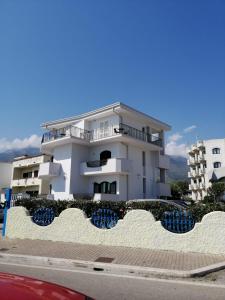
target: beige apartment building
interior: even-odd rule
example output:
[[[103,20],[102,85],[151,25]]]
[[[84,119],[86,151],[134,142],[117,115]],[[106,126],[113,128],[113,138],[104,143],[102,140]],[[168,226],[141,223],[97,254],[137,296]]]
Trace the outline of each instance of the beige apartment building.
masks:
[[[12,175],[11,186],[13,194],[22,193],[26,193],[32,196],[42,195],[46,195],[50,193],[50,188],[48,179],[39,179],[39,170],[40,164],[51,161],[51,156],[42,154],[35,156],[23,156],[15,158],[12,164]]]

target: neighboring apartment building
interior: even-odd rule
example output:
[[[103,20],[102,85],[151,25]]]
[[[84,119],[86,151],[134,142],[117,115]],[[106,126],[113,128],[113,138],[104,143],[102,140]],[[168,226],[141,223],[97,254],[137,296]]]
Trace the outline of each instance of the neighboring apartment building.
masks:
[[[12,165],[12,163],[10,162],[0,162],[0,193],[1,199],[3,199],[5,198],[4,193],[5,193],[5,189],[10,187],[11,183]]]
[[[170,188],[166,181],[166,171],[169,167],[169,160],[168,156],[164,155],[164,131],[170,130],[170,126],[130,107],[121,103],[116,103],[78,116],[45,123],[41,126],[47,130],[42,139],[41,152],[53,156],[53,162],[43,163],[40,167],[39,178],[48,179],[50,180],[52,194],[55,199],[70,199],[78,197],[82,195],[92,195],[94,200],[125,200],[145,198],[157,198],[170,196]]]
[[[11,176],[11,185],[13,194],[22,193],[26,193],[32,196],[42,195],[46,195],[50,193],[49,180],[38,179],[39,172],[39,168],[40,164],[51,161],[51,156],[47,155],[39,155],[35,156],[23,156],[14,158],[12,165],[13,166]]]
[[[188,173],[188,177],[190,178],[191,182],[188,189],[192,192],[192,199],[197,201],[202,200],[207,194],[207,190],[211,185],[212,182],[225,181],[225,139],[213,139],[209,140],[199,141],[190,148],[188,152],[189,156],[188,163],[190,170]]]

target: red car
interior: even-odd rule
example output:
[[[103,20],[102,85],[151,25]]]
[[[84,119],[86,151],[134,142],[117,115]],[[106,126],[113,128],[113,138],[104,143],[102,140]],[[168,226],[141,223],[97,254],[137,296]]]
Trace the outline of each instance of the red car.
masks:
[[[57,300],[93,300],[93,299],[80,293],[67,288],[54,284],[42,281],[43,280],[29,278],[27,277],[4,273],[0,273],[0,299],[3,300]]]

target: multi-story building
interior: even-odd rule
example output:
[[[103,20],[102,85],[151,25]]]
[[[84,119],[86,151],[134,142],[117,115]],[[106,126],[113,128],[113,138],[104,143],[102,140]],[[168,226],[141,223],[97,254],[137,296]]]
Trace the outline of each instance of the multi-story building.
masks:
[[[188,164],[190,168],[188,175],[191,181],[189,188],[192,194],[192,199],[197,201],[202,200],[207,194],[207,190],[211,185],[212,182],[219,181],[225,181],[225,139],[214,139],[210,140],[198,141],[196,144],[192,145],[188,152],[189,155]]]
[[[12,164],[12,176],[11,183],[12,193],[16,194],[19,193],[26,193],[32,196],[42,195],[46,195],[50,193],[49,186],[49,180],[38,179],[39,172],[39,168],[40,164],[51,161],[51,156],[45,155],[39,155],[37,156],[23,156],[15,158]]]
[[[12,163],[10,162],[0,162],[0,198],[3,199],[5,198],[5,189],[10,187],[11,181],[12,167]]]
[[[169,158],[164,153],[164,131],[170,130],[170,126],[162,122],[121,103],[117,103],[77,116],[65,119],[45,123],[41,126],[47,130],[42,139],[41,152],[53,156],[53,161],[41,164],[39,174],[39,178],[50,179],[51,192],[55,199],[70,199],[79,197],[82,195],[91,195],[94,200],[123,200],[166,197],[170,195],[170,188],[166,181],[166,171],[169,167]]]

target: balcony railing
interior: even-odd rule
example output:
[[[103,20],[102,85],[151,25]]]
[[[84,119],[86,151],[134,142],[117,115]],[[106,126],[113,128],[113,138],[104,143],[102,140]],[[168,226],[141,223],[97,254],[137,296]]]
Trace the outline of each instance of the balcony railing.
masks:
[[[73,137],[88,141],[94,141],[114,136],[120,134],[124,135],[149,143],[162,147],[162,140],[158,136],[147,133],[120,122],[119,128],[110,127],[103,131],[99,129],[94,131],[90,131],[79,128],[71,125],[63,128],[59,129],[52,130],[43,134],[42,143],[52,141],[66,137]]]
[[[159,137],[142,131],[125,124],[121,123],[120,122],[120,126],[118,130],[120,134],[126,135],[139,140],[149,143],[154,144],[158,146],[162,147],[162,141]]]
[[[103,166],[107,164],[107,158],[106,160],[102,160],[88,161],[87,161],[86,165],[87,163],[87,167],[92,168],[99,167]]]
[[[75,137],[80,139],[89,141],[91,137],[91,132],[71,125],[63,128],[52,130],[43,134],[41,143],[42,142],[43,143],[59,139],[66,137]]]

